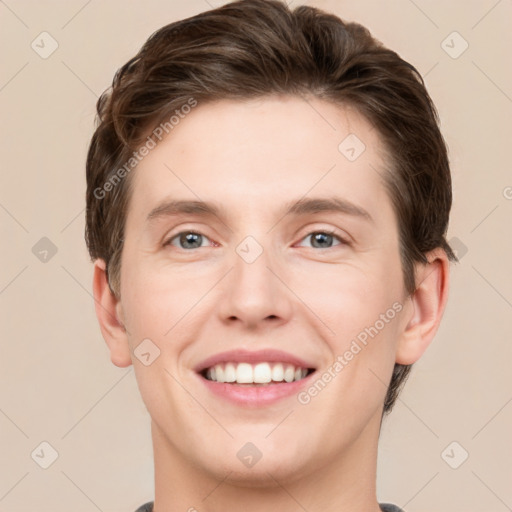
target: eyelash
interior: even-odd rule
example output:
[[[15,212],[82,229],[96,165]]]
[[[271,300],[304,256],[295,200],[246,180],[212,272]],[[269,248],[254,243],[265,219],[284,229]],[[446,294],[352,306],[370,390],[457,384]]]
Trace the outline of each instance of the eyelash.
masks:
[[[350,242],[346,239],[342,237],[333,230],[316,230],[309,233],[300,240],[301,242],[311,236],[317,234],[323,234],[331,236],[339,241],[340,243],[331,247],[325,248],[326,249],[330,249],[341,245],[350,246]],[[178,233],[169,238],[163,245],[166,246],[171,246],[173,240],[177,239],[180,235],[187,234],[192,234],[199,235],[209,240],[209,237],[197,231],[190,231],[186,230]],[[188,252],[189,251],[200,248],[200,247],[192,249],[184,249],[177,247],[178,248]],[[316,247],[310,247],[314,249]]]

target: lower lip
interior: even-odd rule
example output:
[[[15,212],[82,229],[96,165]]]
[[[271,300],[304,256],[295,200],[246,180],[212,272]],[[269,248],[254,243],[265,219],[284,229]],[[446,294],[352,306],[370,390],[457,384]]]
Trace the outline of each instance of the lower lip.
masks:
[[[240,406],[255,407],[270,405],[277,402],[282,399],[298,394],[303,387],[307,386],[315,372],[313,372],[306,377],[298,381],[277,383],[265,385],[253,385],[255,386],[233,384],[221,383],[209,380],[199,375],[199,377],[206,387],[213,393]]]

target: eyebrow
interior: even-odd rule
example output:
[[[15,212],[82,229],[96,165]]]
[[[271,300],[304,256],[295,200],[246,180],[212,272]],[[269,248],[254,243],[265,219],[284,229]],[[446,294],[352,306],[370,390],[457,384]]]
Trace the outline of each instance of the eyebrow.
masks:
[[[283,217],[287,215],[304,216],[302,215],[321,213],[341,213],[361,218],[371,222],[375,222],[367,210],[345,199],[337,197],[329,197],[325,198],[304,198],[286,203],[283,208]],[[151,222],[157,219],[185,214],[190,214],[205,217],[210,216],[221,217],[223,212],[223,208],[211,202],[198,201],[194,200],[177,200],[169,199],[162,202],[150,211],[146,219],[147,222]]]

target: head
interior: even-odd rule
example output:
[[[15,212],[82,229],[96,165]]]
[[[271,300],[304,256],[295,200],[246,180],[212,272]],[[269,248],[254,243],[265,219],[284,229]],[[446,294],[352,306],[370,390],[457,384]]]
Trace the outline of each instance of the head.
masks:
[[[124,367],[134,361],[143,398],[151,394],[148,371],[166,371],[167,388],[158,399],[172,402],[169,411],[177,413],[187,400],[176,395],[179,381],[188,381],[180,366],[189,369],[201,362],[200,354],[211,355],[242,339],[243,349],[258,349],[258,339],[283,343],[292,336],[307,336],[301,351],[325,371],[329,358],[349,350],[351,342],[391,309],[395,311],[359,348],[363,351],[315,401],[329,403],[364,366],[367,372],[358,380],[360,392],[347,397],[343,407],[357,406],[367,387],[377,390],[370,409],[361,412],[361,422],[348,427],[354,440],[359,427],[376,412],[390,412],[413,362],[421,355],[435,333],[446,298],[446,261],[456,259],[445,239],[451,204],[451,181],[446,147],[439,129],[436,111],[417,69],[375,40],[365,28],[310,7],[289,8],[282,2],[262,0],[244,0],[165,26],[150,37],[138,54],[117,71],[111,88],[98,99],[98,124],[88,152],[86,240],[91,257],[96,263],[95,290],[104,331],[114,363]],[[320,220],[316,232],[336,231],[344,246],[319,259],[311,247],[293,245],[303,256],[292,255],[291,243],[307,236],[295,211],[283,216],[285,204],[318,196],[341,196],[350,201],[338,224],[318,210],[309,210],[310,220]],[[216,202],[226,208],[196,218],[197,209],[190,209],[189,232],[202,234],[205,245],[187,253],[179,236],[163,247],[177,222],[156,213],[148,224],[145,219],[170,197]],[[163,355],[147,368],[132,357],[134,350],[145,337],[151,339]],[[251,264],[242,260],[236,246],[251,235],[249,251],[262,252]],[[434,306],[427,296],[441,283],[444,288]],[[230,431],[248,435],[242,424],[231,424]],[[199,294],[187,289],[187,283],[197,283]],[[179,437],[180,426],[167,432]],[[287,243],[284,253],[278,244]]]

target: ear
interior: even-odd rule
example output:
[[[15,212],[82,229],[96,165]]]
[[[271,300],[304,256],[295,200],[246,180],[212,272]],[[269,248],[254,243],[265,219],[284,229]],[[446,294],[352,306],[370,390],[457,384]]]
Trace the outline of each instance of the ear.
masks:
[[[433,339],[437,331],[447,302],[449,285],[449,263],[448,258],[444,250],[440,248],[427,253],[428,264],[417,263],[415,270],[416,289],[410,297],[410,302],[407,308],[410,312],[408,322],[398,342],[396,356],[396,362],[405,365],[413,364],[421,357]]]
[[[115,296],[110,289],[107,278],[105,261],[101,259],[97,259],[94,264],[93,287],[93,291],[96,315],[99,322],[101,331],[110,351],[111,359],[112,363],[119,367],[126,367],[132,364],[128,339],[126,329],[123,323],[121,302]]]

